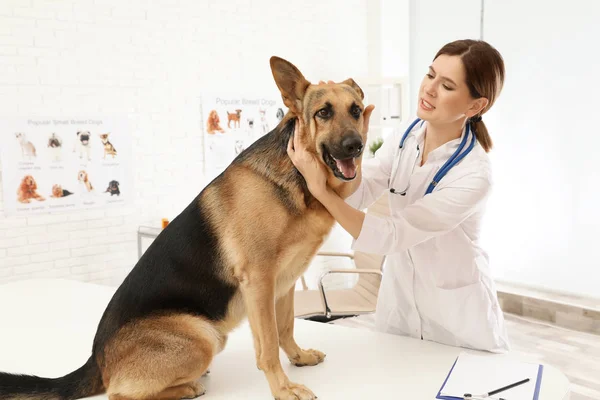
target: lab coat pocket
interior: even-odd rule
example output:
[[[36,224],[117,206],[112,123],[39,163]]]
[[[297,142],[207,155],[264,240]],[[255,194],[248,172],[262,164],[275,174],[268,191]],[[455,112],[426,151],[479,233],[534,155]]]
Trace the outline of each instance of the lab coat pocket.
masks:
[[[469,254],[465,256],[464,252],[457,251],[452,247],[452,243],[444,241],[440,239],[435,242],[439,247],[441,253],[445,254],[443,262],[444,262],[443,269],[439,263],[431,262],[429,263],[434,266],[431,271],[436,287],[442,290],[450,291],[456,289],[461,289],[481,282],[482,276],[482,264],[478,256],[473,260]]]
[[[482,349],[488,349],[496,346],[494,331],[497,325],[495,314],[488,290],[480,280],[479,282],[452,289],[437,288],[437,302],[440,313],[440,321],[445,329],[455,338],[456,345]]]

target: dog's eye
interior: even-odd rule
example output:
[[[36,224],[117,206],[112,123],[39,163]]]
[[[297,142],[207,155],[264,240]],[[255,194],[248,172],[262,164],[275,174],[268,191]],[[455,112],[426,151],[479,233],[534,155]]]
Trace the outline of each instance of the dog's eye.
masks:
[[[351,113],[355,118],[359,118],[362,112],[362,110],[356,105],[351,108]]]
[[[326,108],[319,110],[317,113],[318,116],[322,118],[330,118],[332,113],[330,109]]]

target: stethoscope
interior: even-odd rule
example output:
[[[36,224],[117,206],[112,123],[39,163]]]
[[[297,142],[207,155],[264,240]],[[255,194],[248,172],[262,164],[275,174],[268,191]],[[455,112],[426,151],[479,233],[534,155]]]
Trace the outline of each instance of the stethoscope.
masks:
[[[425,195],[430,194],[435,187],[451,168],[461,161],[474,147],[476,139],[474,133],[471,132],[471,126],[470,122],[466,122],[466,132],[461,141],[457,149],[434,176],[425,193]],[[393,182],[398,169],[398,165],[400,161],[400,153],[403,149],[406,139],[416,125],[421,121],[421,127],[424,122],[420,118],[416,118],[407,129],[401,139],[399,146],[398,155],[396,163],[396,168],[392,175],[390,182]],[[404,196],[409,188],[410,178],[405,190],[399,191],[393,188],[393,187],[389,189],[392,194],[398,194]],[[417,155],[413,166],[413,170],[419,157],[420,151],[419,147],[417,145]],[[471,141],[464,153],[463,150],[467,142],[469,135],[471,135]]]

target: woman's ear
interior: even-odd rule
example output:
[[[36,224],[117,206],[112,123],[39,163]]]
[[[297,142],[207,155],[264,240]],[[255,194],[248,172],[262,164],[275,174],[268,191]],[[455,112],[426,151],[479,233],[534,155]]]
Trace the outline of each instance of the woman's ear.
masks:
[[[465,114],[468,118],[470,118],[480,113],[488,106],[489,102],[488,98],[482,97],[473,101],[470,108],[469,108]]]

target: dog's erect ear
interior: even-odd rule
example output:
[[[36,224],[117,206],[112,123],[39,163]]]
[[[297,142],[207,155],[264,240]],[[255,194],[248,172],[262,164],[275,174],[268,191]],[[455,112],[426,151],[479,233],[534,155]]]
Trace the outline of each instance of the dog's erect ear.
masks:
[[[310,84],[310,82],[306,80],[300,71],[291,63],[279,57],[274,56],[270,58],[270,65],[275,82],[282,95],[282,98],[284,103],[292,113],[299,115],[302,111],[302,103],[306,90]]]
[[[349,78],[340,83],[345,84],[353,88],[358,93],[362,100],[364,100],[364,93],[360,87],[352,78]]]

